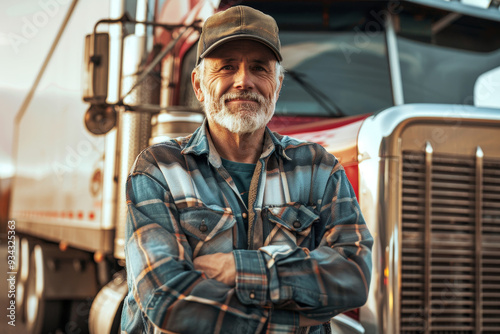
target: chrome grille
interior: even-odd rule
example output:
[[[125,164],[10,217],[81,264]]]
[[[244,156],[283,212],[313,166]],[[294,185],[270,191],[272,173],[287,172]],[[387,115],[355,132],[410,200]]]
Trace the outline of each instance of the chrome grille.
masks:
[[[454,156],[433,153],[429,143],[426,152],[403,151],[402,182],[402,241],[400,323],[401,333],[409,334],[418,333],[453,334],[476,333],[500,333],[500,160],[486,158],[479,147],[475,157]]]

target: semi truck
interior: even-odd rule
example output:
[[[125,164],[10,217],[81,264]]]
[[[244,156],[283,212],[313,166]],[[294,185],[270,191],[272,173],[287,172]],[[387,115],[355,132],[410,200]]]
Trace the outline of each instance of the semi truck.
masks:
[[[285,1],[175,0],[52,0],[66,15],[34,84],[16,119],[15,156],[16,174],[13,180],[9,220],[15,223],[16,316],[27,333],[118,333],[122,301],[127,293],[124,250],[126,215],[125,182],[136,155],[149,145],[194,132],[205,117],[191,87],[191,72],[196,62],[196,45],[204,19],[218,11],[240,4],[251,6],[275,17],[280,30],[285,78],[270,128],[282,134],[319,143],[336,156],[345,169],[375,241],[373,248],[373,272],[367,305],[332,318],[332,333],[416,334],[421,333],[500,333],[500,37],[499,1],[455,1],[433,0],[390,1],[294,0]]]

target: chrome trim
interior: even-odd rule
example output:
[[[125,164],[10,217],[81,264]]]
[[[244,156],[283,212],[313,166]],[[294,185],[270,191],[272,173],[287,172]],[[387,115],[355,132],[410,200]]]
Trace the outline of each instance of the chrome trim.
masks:
[[[124,249],[125,241],[124,242],[127,216],[126,189],[126,181],[130,172],[131,167],[140,151],[147,147],[151,131],[151,114],[134,112],[120,111],[119,115],[118,140],[118,144],[117,159],[118,163],[117,168],[118,181],[116,199],[117,197],[116,210],[116,227],[114,256],[119,259],[125,259]]]
[[[482,213],[483,199],[483,160],[484,154],[480,146],[478,146],[476,152],[476,182],[475,197],[476,195],[475,218],[476,222],[475,229],[475,260],[476,264],[475,271],[475,277],[481,277],[482,259],[482,219],[483,211]],[[480,334],[482,331],[482,323],[483,317],[482,306],[483,302],[482,293],[482,280],[480,279],[475,282],[476,295],[475,310],[475,328]]]
[[[375,239],[373,250],[373,272],[367,304],[361,310],[361,320],[368,333],[393,334],[400,332],[401,258],[402,237],[401,232],[402,210],[400,201],[402,197],[402,151],[405,149],[425,151],[426,140],[431,145],[434,153],[457,153],[457,150],[466,150],[466,154],[472,154],[471,149],[481,143],[481,147],[490,158],[500,158],[500,152],[496,135],[500,125],[500,113],[498,109],[456,105],[410,104],[389,108],[366,119],[361,126],[358,137],[359,181],[359,202],[367,224]],[[447,138],[434,137],[432,131],[448,129]],[[475,135],[477,144],[460,142],[460,138]],[[406,139],[402,140],[403,133]]]
[[[124,24],[113,24],[109,25],[110,42],[109,55],[110,62],[109,63],[108,92],[107,103],[110,104],[118,102],[122,91],[122,75],[121,70],[123,61],[123,50],[124,44],[123,42]],[[110,1],[110,19],[118,19],[123,16],[126,10],[125,0],[117,0],[115,1]]]
[[[202,123],[204,119],[204,115],[200,113],[181,109],[178,111],[173,108],[173,111],[163,112],[153,116],[152,121],[152,133],[150,141],[150,145],[165,141],[182,136],[186,136],[194,132]]]
[[[361,324],[357,321],[343,314],[339,314],[330,320],[331,325],[331,333],[354,334],[364,334],[365,330]]]
[[[116,227],[114,256],[119,259],[124,259],[125,230],[127,215],[126,192],[126,182],[132,166],[138,154],[148,145],[151,134],[151,113],[130,112],[121,107],[118,114],[118,133],[116,158],[117,163],[116,172],[118,183],[116,188],[117,192],[116,197],[117,201],[115,217]],[[128,105],[140,105],[144,103],[152,103],[154,99],[154,93],[158,88],[152,86],[152,82],[148,80],[141,82],[147,76],[140,70],[145,58],[146,35],[127,35],[123,42],[123,59],[121,91],[123,101]],[[138,10],[145,9],[147,5],[138,1]],[[147,14],[137,13],[142,17]],[[142,33],[141,29],[137,30]]]
[[[399,298],[400,277],[397,273],[397,269],[401,266],[401,260],[399,256],[400,242],[400,228],[398,223],[401,219],[398,208],[389,203],[397,203],[400,196],[401,198],[398,178],[400,165],[397,159],[387,158],[375,158],[363,161],[358,165],[359,171],[359,203],[369,229],[375,240],[372,250],[373,264],[373,270],[368,300],[365,306],[360,311],[362,324],[367,329],[367,333],[388,334],[397,333],[399,306],[397,302]]]
[[[397,43],[396,35],[394,27],[393,16],[392,14],[387,14],[385,22],[385,28],[386,34],[385,34],[389,65],[389,70],[393,100],[394,105],[398,106],[404,104],[404,100],[403,87],[400,66],[399,53]]]
[[[432,189],[432,169],[433,149],[430,142],[426,142],[425,153],[425,194],[424,235],[424,278],[425,286],[430,286],[431,278],[431,219],[432,211],[431,213]],[[424,292],[424,310],[426,319],[430,319],[431,297],[430,292],[427,288]],[[429,326],[426,326],[424,330],[424,334],[429,334]]]
[[[104,158],[103,176],[101,226],[102,229],[111,229],[115,227],[116,195],[116,190],[115,171],[117,160],[115,154],[105,154]],[[121,76],[120,69],[122,65],[121,55],[122,49],[122,36],[123,30],[121,25],[110,25],[108,29],[110,38],[109,57],[108,92],[107,103],[116,103],[119,99],[121,84]],[[118,148],[117,140],[118,132],[115,128],[105,135],[105,145],[104,152],[115,152]],[[115,19],[120,18],[123,14],[125,10],[125,4],[123,0],[109,2],[110,18]]]
[[[116,188],[115,175],[115,169],[116,159],[114,154],[105,154],[103,161],[102,194],[101,214],[100,225],[101,229],[111,229],[115,227]],[[117,131],[116,128],[105,135],[105,144],[104,152],[115,152],[117,147]]]
[[[469,5],[464,3],[460,0],[456,1],[442,0],[406,0],[414,3],[421,5],[440,9],[452,12],[460,13],[466,15],[487,19],[496,21],[500,21],[500,14],[497,8],[492,7],[488,9]]]
[[[359,145],[358,150],[358,158],[360,163],[367,159],[382,157],[399,156],[399,146],[397,142],[390,141],[396,134],[395,132],[401,133],[406,125],[412,122],[420,120],[436,121],[458,126],[463,122],[477,120],[485,120],[500,121],[500,113],[499,109],[491,108],[481,108],[465,105],[423,104],[407,104],[405,105],[392,107],[378,113],[366,119],[361,126],[358,138]]]
[[[160,124],[161,123],[178,122],[201,123],[202,123],[204,119],[204,115],[203,114],[188,112],[174,112],[172,113],[161,113],[156,116],[156,123]]]

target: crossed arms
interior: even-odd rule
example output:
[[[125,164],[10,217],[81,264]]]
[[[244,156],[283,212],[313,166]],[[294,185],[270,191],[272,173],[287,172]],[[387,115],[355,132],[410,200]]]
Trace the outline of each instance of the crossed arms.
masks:
[[[267,245],[255,250],[240,249],[224,253],[218,252],[193,258],[193,250],[184,231],[179,223],[180,212],[160,169],[154,165],[146,171],[134,171],[128,180],[127,189],[129,211],[128,215],[126,253],[129,289],[124,316],[136,317],[139,311],[143,320],[156,329],[180,333],[235,333],[259,333],[264,328],[293,333],[301,326],[316,325],[327,321],[333,316],[346,310],[358,307],[365,303],[370,279],[372,239],[367,229],[350,185],[341,166],[333,169],[329,176],[319,212],[319,224],[315,227],[318,247],[311,250],[283,245]],[[125,319],[123,323],[133,325],[133,320]]]

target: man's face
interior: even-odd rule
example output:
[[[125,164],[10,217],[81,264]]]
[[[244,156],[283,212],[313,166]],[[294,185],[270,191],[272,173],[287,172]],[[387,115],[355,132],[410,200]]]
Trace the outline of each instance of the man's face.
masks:
[[[261,43],[249,40],[238,40],[223,44],[212,52],[204,61],[203,73],[196,73],[193,78],[193,83],[198,100],[203,103],[208,120],[213,122],[234,133],[240,134],[245,133],[252,133],[259,129],[264,128],[273,116],[276,101],[278,96],[282,78],[278,78],[275,55],[268,48]]]

